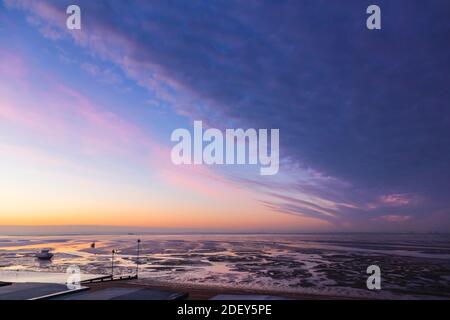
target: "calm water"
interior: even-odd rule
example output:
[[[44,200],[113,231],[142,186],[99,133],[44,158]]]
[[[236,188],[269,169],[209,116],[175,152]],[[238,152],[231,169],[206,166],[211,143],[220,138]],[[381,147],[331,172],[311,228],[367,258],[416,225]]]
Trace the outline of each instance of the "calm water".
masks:
[[[211,284],[230,287],[252,287],[285,291],[365,297],[397,298],[432,297],[450,298],[450,235],[426,234],[391,235],[381,234],[329,234],[321,235],[141,235],[140,277],[172,282]],[[84,273],[107,274],[111,273],[111,249],[119,251],[115,258],[115,274],[130,274],[136,271],[136,241],[138,237],[133,235],[122,236],[118,235],[76,236],[38,236],[0,236],[0,270],[8,270],[64,272],[69,265],[77,265]],[[380,266],[382,273],[382,290],[377,292],[366,289],[367,267],[374,264]],[[33,255],[42,248],[51,248],[55,255],[51,262],[40,262]],[[96,243],[95,250],[89,246],[92,242]]]

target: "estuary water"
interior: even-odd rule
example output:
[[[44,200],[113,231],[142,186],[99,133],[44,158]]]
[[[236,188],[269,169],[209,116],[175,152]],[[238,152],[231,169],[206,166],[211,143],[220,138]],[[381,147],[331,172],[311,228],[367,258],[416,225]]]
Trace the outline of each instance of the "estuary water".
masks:
[[[137,251],[137,239],[140,239],[139,276],[160,281],[242,288],[254,288],[288,292],[369,298],[403,299],[422,298],[450,298],[450,235],[446,234],[299,234],[293,235],[271,234],[245,235],[128,235],[0,236],[0,277],[2,271],[66,272],[68,267],[75,265],[85,274],[111,274],[112,249],[117,251],[114,257],[114,275],[136,273]],[[367,290],[366,281],[369,275],[365,272],[370,265],[378,265],[381,270],[381,291]],[[35,253],[44,248],[51,249],[55,255],[51,261],[40,261],[35,258]],[[95,242],[95,248],[90,247]]]

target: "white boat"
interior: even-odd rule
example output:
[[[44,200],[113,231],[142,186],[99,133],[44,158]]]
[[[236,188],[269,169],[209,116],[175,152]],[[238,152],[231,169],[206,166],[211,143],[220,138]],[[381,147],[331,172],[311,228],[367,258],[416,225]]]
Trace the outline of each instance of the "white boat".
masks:
[[[49,249],[44,249],[40,251],[42,252],[37,253],[36,256],[38,259],[43,260],[50,260],[53,256]]]

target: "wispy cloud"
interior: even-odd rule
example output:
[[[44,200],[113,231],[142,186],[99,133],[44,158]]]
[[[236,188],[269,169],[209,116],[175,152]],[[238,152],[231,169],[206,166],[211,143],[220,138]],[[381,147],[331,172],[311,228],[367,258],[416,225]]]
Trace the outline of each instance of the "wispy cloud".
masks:
[[[411,220],[412,217],[407,215],[387,215],[379,217],[382,218],[380,219],[390,222],[398,223],[405,222]]]

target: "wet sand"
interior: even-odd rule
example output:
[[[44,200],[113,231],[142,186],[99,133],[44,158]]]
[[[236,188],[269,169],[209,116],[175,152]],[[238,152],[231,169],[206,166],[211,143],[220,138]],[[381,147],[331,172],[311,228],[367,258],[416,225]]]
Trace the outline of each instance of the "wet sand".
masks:
[[[255,293],[300,298],[317,297],[321,299],[329,297],[371,299],[450,299],[450,235],[359,234],[321,235],[141,235],[140,256],[137,260],[136,235],[109,235],[71,236],[71,240],[64,236],[18,237],[0,237],[0,270],[8,271],[66,273],[69,267],[78,266],[82,274],[111,275],[112,249],[117,250],[114,259],[114,276],[136,275],[136,265],[139,265],[139,281],[133,285],[154,285],[165,288],[185,289],[194,297],[208,297],[218,293]],[[367,290],[367,267],[371,265],[378,265],[382,271],[382,290]],[[54,254],[52,261],[38,261],[35,257],[35,252],[43,248],[49,248]],[[95,248],[90,247],[95,242]]]

